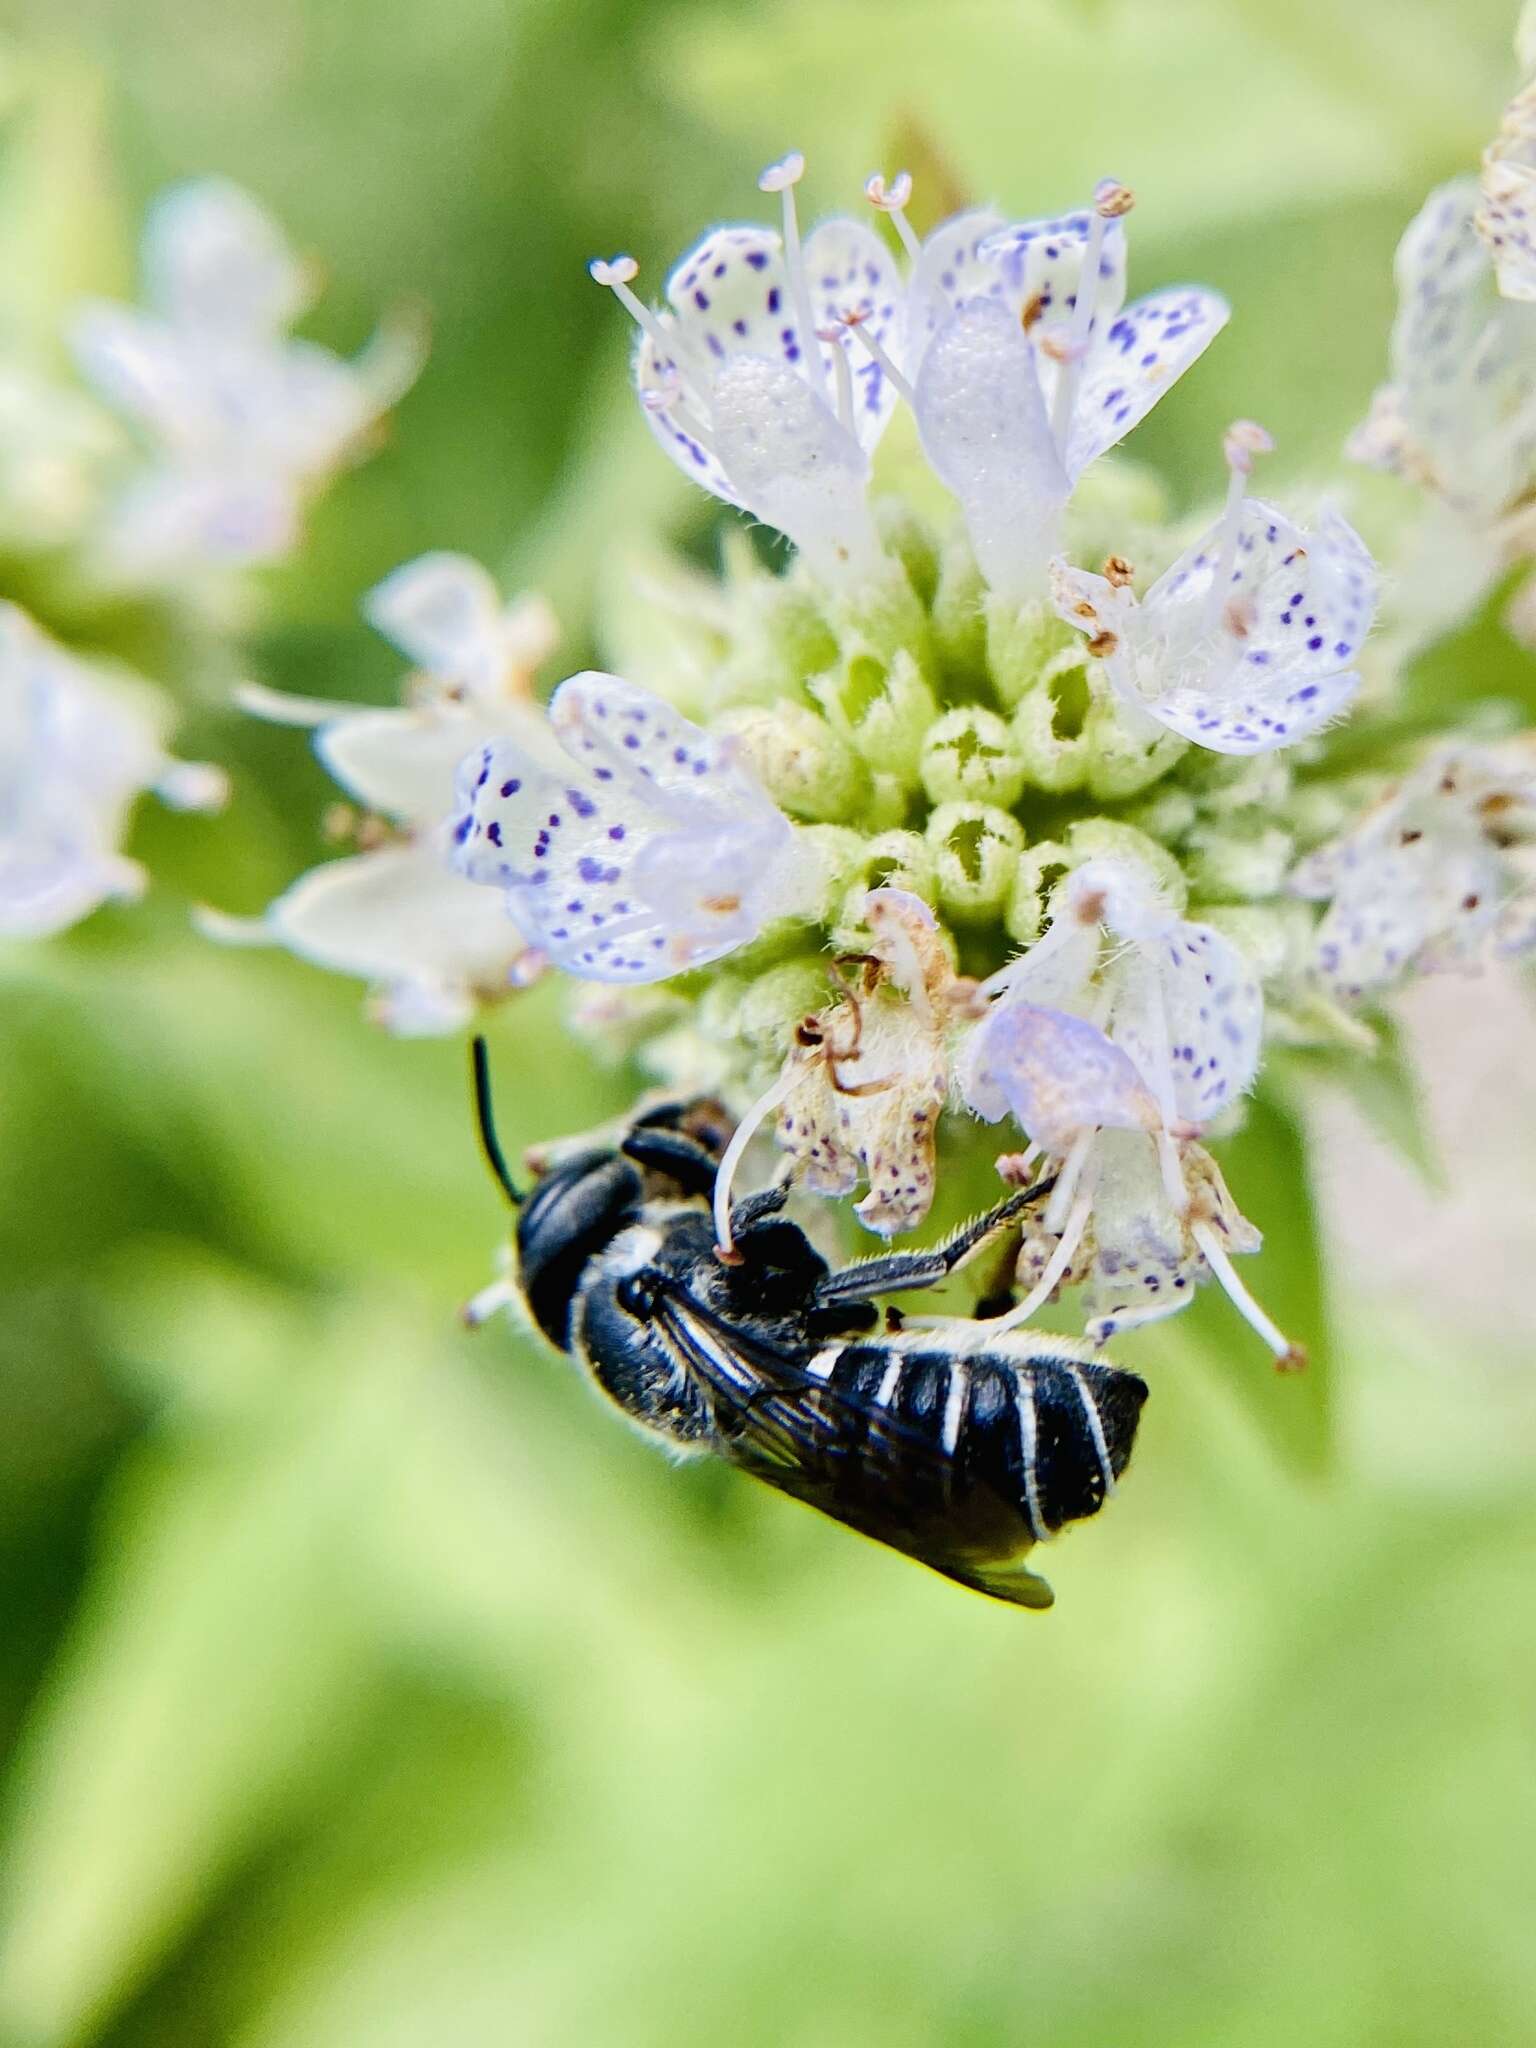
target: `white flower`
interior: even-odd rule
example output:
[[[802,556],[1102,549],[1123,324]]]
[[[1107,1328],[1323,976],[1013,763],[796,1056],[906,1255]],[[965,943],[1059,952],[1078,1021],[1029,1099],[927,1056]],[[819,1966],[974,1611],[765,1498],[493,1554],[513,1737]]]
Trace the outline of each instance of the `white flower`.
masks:
[[[560,684],[540,729],[492,741],[466,757],[460,768],[453,859],[459,874],[504,891],[508,911],[529,941],[565,970],[585,980],[654,982],[719,958],[754,938],[767,920],[799,908],[800,864],[791,827],[742,762],[736,742],[704,732],[654,695],[611,675],[585,671]]]
[[[1370,414],[1345,445],[1351,459],[1401,476],[1430,494],[1437,529],[1399,580],[1399,607],[1427,632],[1451,623],[1471,609],[1506,564],[1530,555],[1530,539],[1520,514],[1536,478],[1536,308],[1499,295],[1488,250],[1475,229],[1480,194],[1474,180],[1459,179],[1435,189],[1402,238],[1395,258],[1399,304],[1389,347],[1390,379],[1375,393]]]
[[[1536,843],[1536,751],[1527,739],[1498,745],[1437,748],[1350,830],[1300,863],[1291,880],[1295,894],[1329,902],[1314,941],[1316,973],[1330,993],[1350,1003],[1367,999],[1415,972],[1475,968],[1489,946],[1512,955],[1536,946],[1533,876],[1520,862],[1519,850]]]
[[[713,229],[675,266],[664,287],[669,309],[653,313],[629,289],[637,267],[628,256],[590,266],[595,280],[613,290],[643,331],[633,373],[645,418],[661,445],[695,483],[785,532],[819,572],[828,577],[871,572],[880,556],[865,500],[870,455],[897,401],[889,366],[868,353],[851,365],[843,327],[851,317],[878,351],[900,350],[904,293],[893,258],[879,236],[864,223],[840,218],[824,222],[801,243],[794,196],[804,159],[792,154],[762,174],[760,188],[782,194],[783,234],[756,225]]]
[[[1174,287],[1125,306],[1125,238],[1121,220],[1133,202],[1128,189],[1108,179],[1097,188],[1092,208],[1060,218],[1005,226],[991,213],[966,214],[940,228],[924,248],[915,273],[907,371],[924,446],[935,469],[960,499],[982,571],[994,589],[1015,600],[1043,594],[1046,566],[1056,550],[1060,515],[1078,478],[1092,461],[1120,441],[1203,351],[1230,316],[1224,300],[1197,287]]]
[[[45,635],[18,606],[0,603],[0,934],[13,938],[43,937],[73,925],[107,899],[136,897],[146,884],[142,869],[119,851],[134,802],[147,789],[178,808],[216,808],[227,793],[224,777],[214,768],[175,762],[163,748],[170,707],[150,686],[79,658]]]
[[[1232,487],[1222,520],[1169,568],[1138,603],[1122,563],[1105,576],[1054,563],[1052,592],[1059,616],[1089,636],[1118,700],[1138,723],[1149,720],[1198,746],[1239,756],[1270,751],[1310,736],[1340,715],[1360,686],[1355,661],[1375,615],[1376,569],[1360,537],[1336,511],[1325,509],[1309,535],[1271,504],[1242,495],[1251,452],[1269,443],[1260,430],[1242,422],[1226,437]]]
[[[999,997],[962,1052],[958,1077],[968,1107],[994,1123],[1011,1114],[1031,1141],[1028,1153],[1008,1164],[1013,1178],[1027,1174],[1039,1154],[1057,1162],[1053,1193],[1027,1227],[1020,1276],[1034,1284],[996,1328],[1023,1323],[1063,1285],[1095,1275],[1099,1304],[1135,1301],[1160,1314],[1180,1305],[1197,1268],[1213,1272],[1251,1323],[1288,1360],[1292,1349],[1247,1295],[1225,1261],[1225,1249],[1251,1249],[1226,1200],[1208,1213],[1195,1199],[1216,1170],[1190,1138],[1251,1088],[1260,1059],[1263,1007],[1258,976],[1234,946],[1208,925],[1179,918],[1144,874],[1126,860],[1088,860],[1059,886],[1051,924],[1035,946],[983,987]],[[1136,1270],[1136,1260],[1168,1276],[1162,1293],[1140,1281],[1128,1296],[1108,1285],[1115,1275]]]
[[[149,579],[198,567],[244,567],[280,559],[295,546],[305,503],[344,462],[355,457],[369,428],[415,378],[423,354],[419,333],[387,328],[350,364],[316,343],[291,339],[288,329],[313,298],[312,277],[288,248],[277,226],[247,194],[223,180],[205,179],[174,187],[156,202],[146,224],[141,259],[148,311],[102,301],[84,305],[69,337],[79,369],[104,400],[134,426],[148,445],[149,463],[128,480],[103,544],[118,575]]]
[[[887,1237],[916,1228],[928,1213],[935,1189],[937,1127],[950,1090],[947,1041],[954,1018],[962,1013],[976,985],[959,979],[929,904],[907,891],[888,887],[869,891],[863,902],[873,980],[851,987],[832,1009],[803,1023],[784,1072],[793,1085],[782,1096],[777,1131],[779,1145],[794,1159],[807,1187],[829,1196],[847,1195],[863,1180],[869,1189],[854,1211],[867,1228]]]
[[[1527,85],[1507,106],[1499,132],[1484,154],[1480,180],[1481,198],[1474,224],[1492,258],[1499,291],[1509,299],[1525,302],[1536,301],[1536,85]]]
[[[321,966],[365,979],[376,989],[375,1014],[402,1036],[454,1031],[472,1018],[478,1005],[518,987],[538,969],[495,901],[451,871],[448,858],[455,771],[466,750],[495,734],[538,733],[542,722],[528,695],[532,672],[553,647],[557,628],[543,600],[527,596],[503,608],[491,577],[468,557],[431,553],[397,570],[365,598],[364,611],[377,628],[423,665],[403,708],[357,708],[248,688],[241,699],[256,715],[315,729],[315,751],[368,817],[362,837],[381,841],[352,857],[327,862],[299,879],[256,921],[243,921],[204,911],[199,920],[207,935],[232,943],[282,945]]]

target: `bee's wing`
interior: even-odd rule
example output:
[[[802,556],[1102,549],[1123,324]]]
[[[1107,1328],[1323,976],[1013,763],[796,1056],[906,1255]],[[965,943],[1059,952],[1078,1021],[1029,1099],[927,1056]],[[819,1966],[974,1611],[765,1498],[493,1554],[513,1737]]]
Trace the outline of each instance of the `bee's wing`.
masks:
[[[1018,1539],[987,1555],[951,1542],[947,1509],[956,1468],[937,1440],[879,1405],[849,1396],[778,1348],[717,1317],[683,1288],[674,1287],[657,1303],[656,1322],[680,1368],[706,1393],[716,1414],[722,1455],[753,1475],[971,1588],[1008,1603],[1041,1609],[1052,1604],[1051,1588],[1021,1562],[1032,1541],[1014,1506],[972,1479],[966,1506],[967,1525],[1018,1530]]]

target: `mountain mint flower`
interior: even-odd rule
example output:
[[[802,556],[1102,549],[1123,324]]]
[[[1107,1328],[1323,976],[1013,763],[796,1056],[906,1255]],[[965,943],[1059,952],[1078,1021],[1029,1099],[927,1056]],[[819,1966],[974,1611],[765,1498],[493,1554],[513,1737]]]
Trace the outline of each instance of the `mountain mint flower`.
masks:
[[[1189,286],[1163,291],[1125,308],[1125,239],[1121,220],[1134,201],[1127,187],[1103,180],[1089,209],[1060,218],[1005,226],[984,213],[941,228],[917,267],[924,307],[909,372],[919,427],[930,462],[961,501],[982,571],[993,589],[1014,601],[1043,593],[1046,565],[1058,546],[1060,518],[1073,487],[1088,465],[1122,440],[1218,333],[1229,313],[1219,296]]]
[[[29,938],[52,935],[76,923],[107,900],[137,897],[147,884],[143,869],[120,850],[133,806],[146,789],[176,808],[216,809],[226,794],[225,778],[214,768],[175,761],[163,747],[171,713],[165,699],[140,680],[75,655],[45,634],[18,606],[0,603],[0,937]]]
[[[460,875],[504,890],[508,911],[531,944],[576,976],[602,981],[651,983],[718,959],[755,937],[769,919],[794,909],[798,861],[791,826],[740,759],[736,743],[706,734],[658,698],[614,676],[587,671],[563,681],[551,700],[548,731],[492,740],[465,759],[458,774],[454,864]]]
[[[464,1026],[479,1007],[520,986],[539,969],[496,902],[452,872],[448,859],[455,772],[467,749],[496,734],[537,734],[542,722],[529,696],[532,673],[555,645],[556,626],[543,600],[526,596],[503,608],[488,573],[466,557],[433,553],[401,567],[370,593],[363,608],[375,627],[421,665],[400,708],[370,708],[298,698],[252,687],[241,694],[244,707],[261,717],[314,730],[316,753],[363,813],[346,821],[362,850],[316,867],[297,881],[255,921],[204,911],[198,919],[207,935],[232,943],[281,945],[321,966],[366,980],[375,990],[374,1014],[402,1036],[449,1032]]]
[[[1438,631],[1467,615],[1503,569],[1536,553],[1526,504],[1536,480],[1536,313],[1498,291],[1488,249],[1477,233],[1478,186],[1467,177],[1437,187],[1401,239],[1396,260],[1399,307],[1390,342],[1390,380],[1376,392],[1368,419],[1351,436],[1345,452],[1357,462],[1396,474],[1425,493],[1430,507],[1418,548],[1401,573],[1399,609],[1423,633]]]
[[[1194,744],[1232,755],[1264,752],[1307,738],[1340,716],[1360,685],[1354,665],[1375,613],[1376,571],[1364,544],[1340,514],[1325,508],[1311,536],[1275,508],[1242,492],[1253,454],[1271,445],[1263,430],[1243,421],[1230,430],[1225,447],[1232,481],[1222,521],[1159,577],[1139,603],[1130,588],[1129,566],[1115,560],[1102,576],[1057,562],[1052,575],[1058,615],[1084,633],[1130,718],[1148,720]]]
[[[633,373],[645,418],[662,447],[697,484],[785,532],[825,576],[866,573],[878,562],[878,545],[865,501],[870,456],[896,404],[895,385],[881,356],[899,337],[905,295],[889,250],[867,224],[847,219],[825,221],[801,243],[795,198],[804,160],[794,153],[761,174],[761,190],[782,195],[783,233],[752,226],[721,228],[705,236],[676,266],[665,284],[669,310],[653,314],[629,289],[638,267],[627,256],[591,265],[593,278],[615,292],[642,330]],[[878,353],[851,364],[842,322],[855,319]]]
[[[1316,933],[1316,975],[1331,994],[1349,1003],[1375,996],[1413,972],[1474,968],[1489,948],[1513,954],[1536,948],[1536,874],[1521,864],[1520,851],[1536,844],[1536,748],[1529,737],[1502,745],[1437,748],[1347,832],[1300,863],[1291,884],[1297,894],[1329,903]]]
[[[174,575],[201,567],[244,568],[281,559],[295,546],[305,504],[346,461],[356,458],[367,433],[412,381],[420,365],[421,341],[401,328],[385,330],[350,364],[317,344],[292,339],[289,329],[315,296],[312,274],[290,251],[275,223],[245,192],[223,180],[205,179],[173,187],[151,209],[142,244],[142,272],[147,311],[97,300],[81,307],[70,338],[79,370],[107,404],[121,414],[145,442],[148,463],[127,481],[103,543],[115,574],[137,579]]]

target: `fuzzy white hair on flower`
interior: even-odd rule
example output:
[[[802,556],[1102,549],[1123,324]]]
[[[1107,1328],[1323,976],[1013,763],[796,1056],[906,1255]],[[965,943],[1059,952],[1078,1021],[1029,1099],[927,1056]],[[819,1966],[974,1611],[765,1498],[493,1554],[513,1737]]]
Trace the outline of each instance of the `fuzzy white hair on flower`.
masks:
[[[1234,755],[1264,753],[1309,737],[1340,716],[1360,687],[1356,661],[1374,618],[1378,581],[1374,563],[1359,536],[1337,511],[1326,507],[1309,535],[1274,506],[1243,493],[1253,455],[1271,444],[1261,428],[1239,421],[1225,438],[1231,480],[1226,508],[1218,524],[1162,574],[1140,602],[1134,597],[1126,564],[1116,562],[1105,576],[1055,562],[1051,586],[1058,615],[1087,636],[1090,652],[1100,657],[1118,702],[1138,726],[1149,720],[1195,745]]]
[[[534,671],[554,646],[558,628],[544,599],[527,593],[503,605],[492,577],[469,557],[432,553],[402,566],[366,595],[362,609],[372,625],[422,666],[403,706],[369,707],[304,698],[251,685],[236,693],[242,707],[261,718],[310,730],[321,762],[361,810],[356,835],[364,850],[326,862],[302,876],[254,920],[203,909],[197,919],[204,934],[225,943],[282,946],[317,965],[370,983],[374,1016],[399,1036],[441,1034],[462,1028],[482,1006],[525,984],[541,967],[493,899],[452,871],[447,856],[456,771],[467,750],[499,734],[537,741],[544,724],[530,696]]]
[[[1120,441],[1207,347],[1230,315],[1223,299],[1196,287],[1177,287],[1125,306],[1125,216],[1134,202],[1128,187],[1106,178],[1097,187],[1091,207],[1059,218],[1006,225],[989,213],[964,215],[940,228],[925,246],[914,277],[908,369],[922,442],[935,469],[960,500],[983,572],[994,590],[1015,600],[1043,594],[1046,567],[1056,547],[1060,518],[1075,483],[1090,463]]]
[[[829,219],[801,239],[795,195],[805,164],[793,153],[761,174],[760,190],[781,196],[782,232],[749,224],[713,229],[675,265],[665,284],[666,309],[653,311],[631,290],[638,266],[624,255],[589,266],[595,280],[614,292],[641,330],[633,374],[645,419],[662,447],[694,482],[787,534],[818,573],[833,579],[871,573],[880,553],[865,499],[872,452],[895,406],[899,379],[890,358],[902,352],[904,288],[889,249],[868,224],[850,219]],[[855,328],[864,345],[851,356],[848,330]]]
[[[1328,903],[1315,938],[1314,969],[1327,992],[1347,1003],[1359,1003],[1387,990],[1413,971],[1475,970],[1490,948],[1513,955],[1536,943],[1536,925],[1532,924],[1533,877],[1516,863],[1518,850],[1536,843],[1536,752],[1527,741],[1498,746],[1437,748],[1347,832],[1304,859],[1291,878],[1293,893]]]
[[[149,464],[129,478],[105,539],[108,559],[121,575],[153,576],[199,566],[246,567],[282,558],[295,544],[305,502],[335,470],[358,453],[367,432],[413,381],[423,357],[423,338],[413,323],[386,325],[351,363],[316,344],[292,339],[287,330],[313,297],[311,273],[290,251],[278,227],[247,193],[219,178],[173,186],[151,209],[143,238],[142,267],[147,309],[91,300],[80,308],[68,337],[79,369],[103,400],[135,428],[149,450]]]
[[[217,768],[174,761],[163,746],[170,715],[168,703],[146,683],[76,656],[44,633],[18,606],[0,603],[0,935],[11,938],[46,937],[73,925],[107,900],[137,897],[146,885],[143,870],[120,850],[132,809],[140,794],[150,790],[175,808],[212,809],[223,803],[228,784]]]
[[[642,983],[660,980],[720,958],[755,937],[767,921],[799,908],[800,867],[791,826],[741,760],[735,741],[704,732],[649,692],[607,673],[585,672],[563,681],[551,700],[547,729],[538,736],[495,740],[467,756],[459,770],[453,861],[460,875],[504,891],[508,911],[531,944],[572,975],[591,980]]]

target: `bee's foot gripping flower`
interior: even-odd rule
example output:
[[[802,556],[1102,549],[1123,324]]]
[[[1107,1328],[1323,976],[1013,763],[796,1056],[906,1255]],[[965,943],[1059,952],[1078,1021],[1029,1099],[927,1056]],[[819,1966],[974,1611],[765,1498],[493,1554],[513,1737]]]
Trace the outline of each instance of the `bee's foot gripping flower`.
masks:
[[[552,698],[548,732],[491,741],[465,760],[458,775],[459,809],[452,828],[455,868],[467,879],[501,888],[517,925],[555,964],[590,979],[642,983],[660,980],[733,952],[795,906],[797,855],[792,827],[741,761],[736,743],[707,734],[650,693],[613,676],[590,672],[566,679]]]

